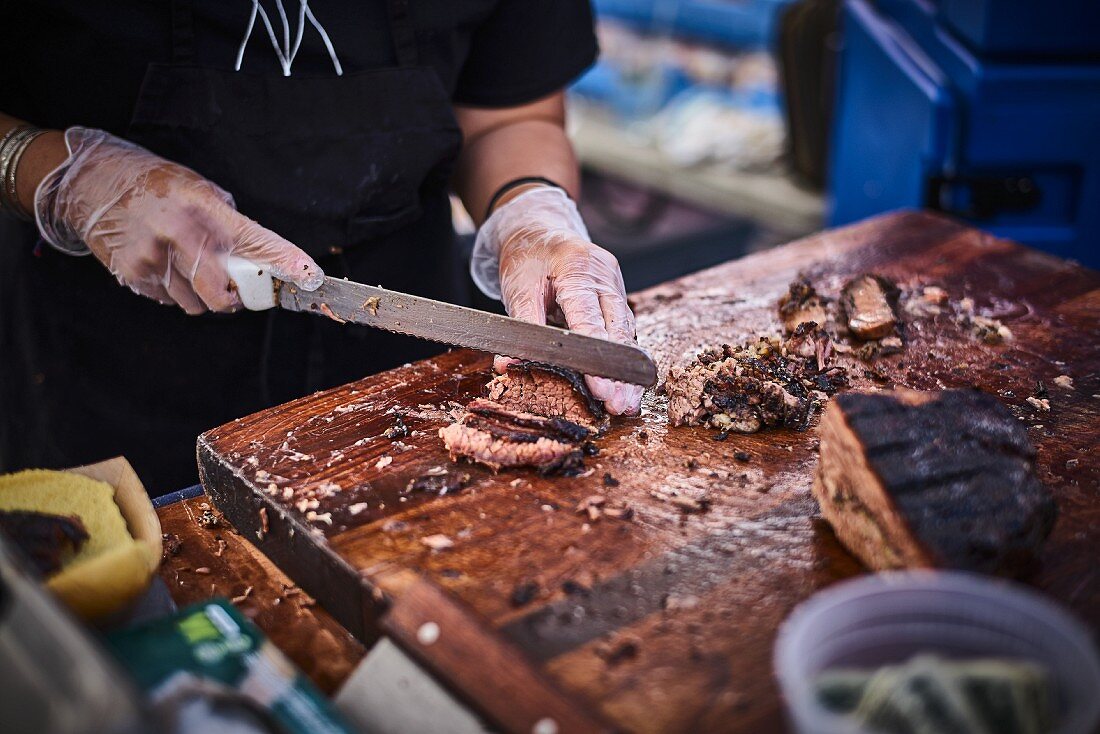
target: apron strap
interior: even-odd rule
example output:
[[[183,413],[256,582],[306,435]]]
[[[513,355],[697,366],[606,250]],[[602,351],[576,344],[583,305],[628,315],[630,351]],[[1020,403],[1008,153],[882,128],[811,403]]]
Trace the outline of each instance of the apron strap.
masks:
[[[193,0],[171,0],[171,25],[172,61],[178,64],[192,64],[195,58],[194,47]]]
[[[419,54],[414,25],[410,13],[409,0],[387,0],[391,30],[398,67],[411,67],[419,65]],[[192,64],[195,58],[194,40],[193,0],[171,0],[171,24],[172,62],[180,64]]]
[[[393,39],[398,65],[402,67],[419,66],[419,56],[414,26],[410,15],[409,0],[388,0],[391,34]]]

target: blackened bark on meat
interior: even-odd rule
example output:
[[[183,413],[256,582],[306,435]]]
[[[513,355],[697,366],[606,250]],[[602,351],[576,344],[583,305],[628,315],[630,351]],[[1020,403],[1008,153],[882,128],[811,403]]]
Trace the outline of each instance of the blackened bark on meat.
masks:
[[[9,511],[0,511],[0,529],[22,550],[38,573],[44,577],[50,576],[60,570],[66,558],[78,552],[89,537],[82,520],[77,516],[67,516],[19,510]]]
[[[928,394],[903,390],[892,393],[851,393],[838,396],[822,420],[819,464],[815,476],[813,492],[839,539],[870,568],[943,567],[1015,575],[1025,572],[1053,525],[1057,509],[1049,491],[1040,484],[1035,471],[1035,453],[1022,426],[996,398],[978,391],[956,390]]]
[[[832,396],[849,385],[848,371],[841,367],[832,367],[813,375],[814,387],[827,395]]]
[[[540,474],[544,476],[555,475],[559,475],[573,477],[583,473],[585,469],[584,462],[584,453],[582,449],[577,449],[563,454],[552,462],[536,467]]]
[[[466,421],[467,425],[478,425],[482,423],[487,426],[495,426],[516,432],[517,436],[514,440],[535,440],[539,437],[548,437],[571,442],[581,442],[592,436],[592,431],[571,421],[559,417],[550,418],[506,409],[494,402],[480,398],[474,400],[467,407],[467,411],[474,416]]]
[[[840,300],[846,316],[848,329],[859,339],[868,340],[880,339],[896,333],[897,317],[897,303],[900,292],[896,285],[883,277],[872,274],[864,274],[849,281],[842,290]]]

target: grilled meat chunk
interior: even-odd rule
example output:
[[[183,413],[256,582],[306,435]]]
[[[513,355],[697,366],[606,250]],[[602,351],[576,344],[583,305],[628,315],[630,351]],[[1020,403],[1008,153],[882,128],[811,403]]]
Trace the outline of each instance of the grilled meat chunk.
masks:
[[[836,398],[821,422],[820,457],[812,489],[824,515],[843,544],[872,569],[927,567],[957,568],[989,573],[1016,574],[1025,570],[1053,525],[1057,508],[1049,491],[1041,485],[1034,470],[1035,452],[1022,426],[994,397],[971,389],[924,393],[902,389],[892,393],[847,393]]]
[[[781,344],[773,340],[762,339],[756,343],[741,347],[726,345],[704,349],[691,364],[673,366],[666,377],[665,389],[669,397],[668,415],[671,426],[706,425],[722,431],[749,433],[768,427],[792,427],[800,430],[806,427],[815,402],[800,376],[803,366],[797,358],[788,359]]]
[[[841,303],[846,316],[848,329],[857,337],[864,340],[875,340],[896,334],[897,317],[896,308],[899,291],[896,285],[878,275],[866,274],[854,278],[845,285],[841,293]]]
[[[90,537],[80,517],[73,515],[67,516],[19,510],[0,511],[0,528],[27,556],[38,573],[44,577],[50,576],[60,570],[65,560],[72,557]]]
[[[830,321],[827,309],[828,302],[817,293],[813,285],[805,277],[790,283],[788,292],[779,301],[779,314],[787,334],[794,333],[800,325],[811,322],[820,327],[826,327]]]
[[[589,391],[582,376],[569,370],[536,362],[525,361],[511,364],[503,375],[498,376],[487,384],[486,393],[490,400],[510,410],[549,417],[563,418],[598,434],[605,430],[609,421],[602,404]]]

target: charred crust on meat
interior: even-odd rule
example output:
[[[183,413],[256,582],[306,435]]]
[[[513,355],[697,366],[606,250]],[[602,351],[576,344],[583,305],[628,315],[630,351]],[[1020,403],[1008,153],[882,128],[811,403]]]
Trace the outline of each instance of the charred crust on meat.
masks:
[[[1035,453],[1024,428],[995,397],[973,390],[952,390],[929,393],[902,390],[892,393],[848,393],[837,398],[822,420],[820,455],[812,492],[840,541],[870,568],[942,567],[1019,576],[1028,570],[1054,522],[1057,508],[1049,491],[1040,483],[1035,470]]]
[[[520,441],[537,441],[539,437],[551,437],[568,442],[583,442],[594,433],[583,426],[563,418],[554,417],[550,418],[508,410],[493,402],[485,399],[476,399],[467,406],[467,411],[474,416],[467,421],[467,425],[486,426],[482,429],[504,438]]]
[[[533,580],[519,583],[515,586],[510,597],[510,602],[513,607],[521,607],[526,605],[535,599],[540,590],[539,584]]]

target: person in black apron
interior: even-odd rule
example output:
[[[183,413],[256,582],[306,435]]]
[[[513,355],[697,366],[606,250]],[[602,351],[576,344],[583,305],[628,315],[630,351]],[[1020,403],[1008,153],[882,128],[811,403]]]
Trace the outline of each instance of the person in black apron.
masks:
[[[72,465],[121,453],[130,458],[154,495],[194,482],[193,438],[207,428],[308,392],[336,385],[439,351],[433,344],[282,311],[244,312],[218,263],[228,249],[269,265],[283,278],[314,288],[323,273],[460,303],[468,292],[453,234],[448,193],[463,139],[454,104],[511,109],[557,91],[593,61],[596,51],[588,2],[529,3],[524,0],[469,2],[301,2],[280,29],[270,4],[179,0],[161,3],[44,3],[19,9],[4,27],[21,29],[20,42],[3,45],[20,63],[1,63],[0,111],[65,133],[71,155],[43,178],[33,202],[44,247],[33,227],[5,222],[0,234],[0,469]],[[544,285],[568,264],[572,291],[597,317],[568,318],[582,306],[556,298],[572,327],[603,335],[631,339],[633,327],[615,260],[591,244],[567,196],[535,170],[479,155],[477,162],[459,165],[459,179],[491,178],[499,196],[466,196],[494,212],[478,243],[482,287],[501,290],[510,313],[542,320],[555,297]],[[623,413],[636,407],[636,393],[599,384]],[[48,157],[29,155],[17,172],[32,178]],[[494,113],[472,109],[462,114],[495,130]],[[147,227],[148,253],[134,248],[136,221]],[[87,211],[107,202],[113,204],[101,221]],[[113,281],[104,264],[125,284],[147,298],[137,298]],[[581,240],[562,247],[561,232],[580,233]],[[89,245],[96,258],[65,255]],[[275,55],[255,54],[269,40]],[[234,35],[248,29],[238,49]]]

